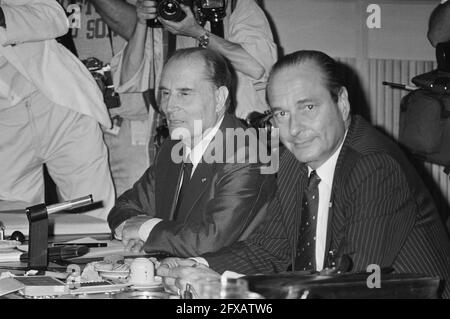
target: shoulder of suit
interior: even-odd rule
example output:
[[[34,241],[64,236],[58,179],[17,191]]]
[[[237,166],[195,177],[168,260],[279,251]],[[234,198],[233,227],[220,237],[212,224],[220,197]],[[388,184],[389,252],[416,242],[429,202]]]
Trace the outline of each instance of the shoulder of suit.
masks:
[[[347,134],[346,140],[344,143],[344,148],[350,148],[359,156],[365,156],[380,153],[384,153],[388,156],[396,158],[402,155],[403,153],[397,143],[390,137],[376,128],[360,116],[353,116],[352,123]]]
[[[357,116],[352,119],[352,123],[347,134],[346,140],[340,154],[336,168],[335,178],[343,178],[344,180],[352,177],[352,174],[359,178],[371,174],[374,170],[378,170],[382,169],[393,173],[397,172],[403,175],[407,172],[413,171],[408,160],[398,145],[389,137],[382,133],[361,117]]]
[[[161,159],[166,162],[168,156],[170,157],[172,153],[172,151],[176,151],[178,150],[181,152],[182,148],[181,141],[176,140],[172,140],[169,138],[167,138],[160,147],[156,154],[155,159],[155,163],[159,161]],[[180,152],[180,156],[183,156],[182,155]]]

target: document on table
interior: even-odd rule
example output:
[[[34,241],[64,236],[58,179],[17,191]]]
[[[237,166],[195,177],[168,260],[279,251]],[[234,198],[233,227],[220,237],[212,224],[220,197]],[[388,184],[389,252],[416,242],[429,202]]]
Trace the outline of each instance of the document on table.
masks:
[[[58,213],[60,214],[54,214],[49,216],[49,235],[66,235],[89,234],[106,234],[111,232],[107,223],[107,222],[101,219],[84,214]],[[5,236],[10,236],[15,231],[20,231],[26,236],[28,236],[29,230],[29,222],[24,210],[19,210],[17,211],[0,211],[0,219],[3,223],[5,227]]]

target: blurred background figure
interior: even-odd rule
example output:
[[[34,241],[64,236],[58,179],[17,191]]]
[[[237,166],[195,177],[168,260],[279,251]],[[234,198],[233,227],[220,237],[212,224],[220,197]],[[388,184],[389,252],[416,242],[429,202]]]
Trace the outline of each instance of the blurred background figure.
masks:
[[[450,3],[446,0],[442,0],[440,4],[435,8],[430,17],[429,24],[428,34],[428,38],[431,44],[435,47],[438,43],[450,41]]]
[[[137,179],[141,176],[151,163],[153,153],[149,154],[148,144],[150,137],[151,124],[147,108],[142,93],[129,93],[119,94],[115,92],[109,65],[112,57],[125,45],[126,40],[117,33],[109,28],[99,15],[93,3],[87,0],[58,0],[65,9],[71,23],[67,41],[71,41],[74,52],[92,73],[102,91],[113,127],[104,129],[104,139],[109,152],[109,163],[117,196],[121,195],[124,191],[130,188]]]
[[[0,210],[21,209],[34,204],[44,202],[44,190],[43,163],[56,184],[59,200],[66,200],[92,194],[95,201],[103,201],[103,207],[89,212],[88,214],[105,219],[114,202],[114,191],[108,164],[108,156],[99,123],[105,127],[110,127],[111,123],[100,92],[93,78],[82,64],[66,49],[53,39],[67,33],[68,22],[64,11],[56,1],[34,0],[12,1],[12,0],[1,1],[0,12],[0,133],[0,177]]]

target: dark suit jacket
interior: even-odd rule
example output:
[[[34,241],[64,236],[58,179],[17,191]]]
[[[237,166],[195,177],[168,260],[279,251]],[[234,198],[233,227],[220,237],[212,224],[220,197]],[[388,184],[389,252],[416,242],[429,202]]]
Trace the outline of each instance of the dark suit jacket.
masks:
[[[337,161],[333,183],[327,233],[327,252],[333,250],[341,255],[349,254],[354,263],[352,271],[366,271],[368,264],[376,264],[382,267],[392,267],[396,272],[407,273],[418,273],[438,276],[447,281],[450,279],[450,243],[431,197],[418,175],[395,143],[377,131],[361,117],[354,116]],[[246,241],[241,241],[214,254],[204,255],[212,268],[218,271],[231,270],[246,274],[282,272],[295,263],[295,256],[301,212],[302,195],[308,179],[307,167],[299,162],[291,152],[286,151],[281,155],[277,194],[269,206],[266,219]],[[446,283],[444,297],[450,297],[450,286]]]
[[[237,153],[237,144],[230,150],[233,156],[240,156],[239,161],[226,162],[226,145],[231,139],[220,140],[217,134],[208,146],[214,148],[215,140],[219,143],[223,142],[223,163],[208,163],[204,160],[198,164],[190,181],[189,187],[182,200],[178,215],[174,216],[176,204],[176,196],[181,177],[182,165],[174,163],[171,158],[172,149],[177,145],[178,141],[166,141],[159,151],[154,163],[135,184],[132,188],[119,197],[108,217],[109,226],[113,229],[132,216],[147,214],[164,220],[154,227],[144,246],[145,252],[162,251],[181,257],[197,256],[207,252],[215,251],[238,240],[245,233],[257,225],[252,222],[257,214],[263,213],[276,187],[275,175],[265,175],[260,173],[261,165],[254,156],[258,146],[247,144]],[[224,133],[227,128],[246,128],[235,116],[226,115],[218,131]]]

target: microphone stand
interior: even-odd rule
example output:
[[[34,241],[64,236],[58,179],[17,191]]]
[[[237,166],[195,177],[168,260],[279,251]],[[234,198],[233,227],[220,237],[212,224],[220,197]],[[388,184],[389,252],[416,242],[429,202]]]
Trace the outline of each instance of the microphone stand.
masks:
[[[44,204],[40,204],[26,208],[26,213],[29,223],[29,231],[28,268],[38,270],[46,270],[48,266],[48,216],[63,210],[69,210],[88,205],[93,203],[92,195],[88,195],[77,199],[71,200],[61,203],[48,206]]]

